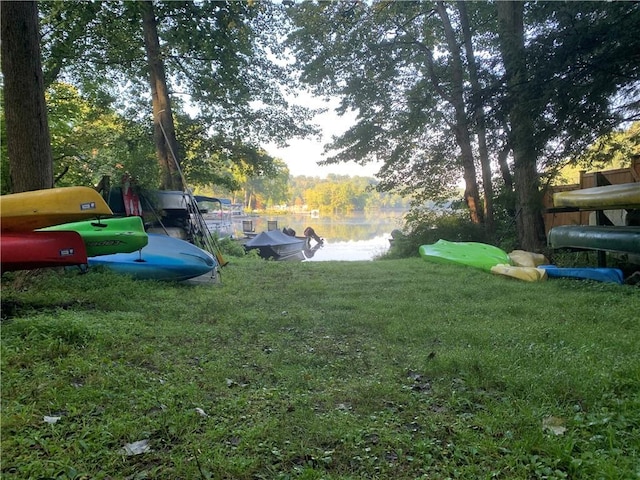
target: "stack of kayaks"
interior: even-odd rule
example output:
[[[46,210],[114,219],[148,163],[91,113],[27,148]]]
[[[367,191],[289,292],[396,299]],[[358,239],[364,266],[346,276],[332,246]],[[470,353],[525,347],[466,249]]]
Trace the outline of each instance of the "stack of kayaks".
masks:
[[[640,254],[640,227],[635,226],[573,225],[561,225],[550,229],[548,236],[548,245],[553,248],[571,248]],[[610,185],[560,192],[553,194],[554,208],[571,208],[585,210],[617,210],[621,209],[634,210],[640,208],[640,182]]]
[[[66,187],[0,196],[0,208],[2,233],[0,237],[1,267],[2,271],[88,264],[92,266],[100,265],[135,278],[176,281],[189,279],[209,273],[217,266],[215,258],[207,252],[185,241],[164,235],[147,235],[142,219],[136,216],[120,218],[101,218],[113,215],[111,210],[97,191],[87,187]]]
[[[34,232],[36,229],[73,221],[83,220],[112,214],[111,210],[96,190],[86,187],[67,187],[32,191],[0,196],[0,268],[4,271],[84,264],[87,264],[87,251],[82,237],[76,231]]]

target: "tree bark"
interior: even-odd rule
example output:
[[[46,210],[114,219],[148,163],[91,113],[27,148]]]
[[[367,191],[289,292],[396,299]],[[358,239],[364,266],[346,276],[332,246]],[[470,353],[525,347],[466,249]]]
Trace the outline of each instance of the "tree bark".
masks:
[[[460,149],[465,183],[465,200],[469,209],[471,221],[477,224],[483,222],[483,214],[480,204],[475,165],[467,115],[463,93],[463,65],[458,44],[443,2],[439,1],[435,5],[444,27],[445,34],[451,55],[452,63],[452,73],[451,77],[452,83],[451,100],[455,113],[455,124],[453,128],[457,143]]]
[[[149,78],[152,96],[153,117],[154,125],[154,140],[157,158],[162,172],[160,188],[166,190],[183,190],[184,187],[180,173],[180,162],[178,156],[178,144],[176,138],[170,99],[168,92],[165,70],[160,48],[156,19],[152,1],[142,1],[143,34],[149,69]]]
[[[481,166],[483,190],[484,194],[484,215],[485,229],[490,237],[495,233],[494,213],[494,195],[492,179],[492,171],[489,156],[486,138],[486,128],[482,100],[481,90],[472,40],[472,35],[465,1],[459,0],[457,1],[460,16],[460,20],[468,66],[469,78],[471,86],[471,113],[476,125],[478,144],[478,152]]]
[[[11,189],[13,193],[49,188],[53,187],[53,164],[48,121],[44,92],[44,84],[40,53],[37,3],[34,1],[0,1],[2,70],[4,78],[4,93],[7,142]]]
[[[532,112],[537,109],[532,108],[535,102],[528,84],[526,53],[524,43],[523,3],[518,1],[501,1],[496,3],[499,27],[499,43],[506,75],[508,106],[508,115],[511,125],[510,138],[514,159],[514,180],[516,195],[516,221],[519,244],[525,250],[536,252],[544,247],[544,231],[541,213],[542,204],[537,167],[538,150],[533,139],[534,125]]]

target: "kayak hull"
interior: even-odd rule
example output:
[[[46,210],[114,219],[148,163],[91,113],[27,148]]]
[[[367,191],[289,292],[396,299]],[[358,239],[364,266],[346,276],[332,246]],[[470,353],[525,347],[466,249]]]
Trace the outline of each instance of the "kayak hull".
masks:
[[[554,207],[570,207],[588,210],[591,209],[613,209],[636,208],[640,205],[640,183],[627,183],[621,184],[602,186],[576,190],[558,192],[553,195]]]
[[[39,231],[74,231],[79,233],[85,244],[87,251],[87,256],[91,257],[119,253],[130,253],[139,250],[148,244],[148,236],[145,231],[142,219],[136,216],[126,217],[68,223],[45,228]]]
[[[41,228],[66,223],[113,215],[112,211],[98,192],[90,187],[62,187],[4,195],[0,196],[0,219],[2,232],[9,231],[31,231]]]
[[[591,268],[585,267],[581,268],[561,267],[550,265],[543,265],[538,268],[545,270],[549,278],[571,278],[585,280],[590,280],[621,284],[624,282],[624,276],[622,270],[614,268]]]
[[[546,281],[548,277],[545,270],[540,268],[524,266],[497,265],[491,268],[491,272],[495,274],[530,282]]]
[[[430,262],[439,263],[464,265],[488,271],[493,267],[500,264],[510,265],[511,261],[507,253],[497,247],[486,244],[474,242],[450,242],[442,239],[435,243],[428,245],[423,245],[419,247],[419,252],[422,258]]]
[[[86,248],[82,239],[77,232],[3,232],[0,236],[0,267],[2,272],[20,270],[29,270],[39,268],[60,267],[87,264]]]
[[[626,226],[566,225],[562,226],[554,227],[549,231],[548,238],[548,244],[553,248],[571,248],[613,251],[631,253],[640,253],[640,227]]]
[[[101,266],[122,274],[128,275],[137,279],[165,281],[181,281],[207,274],[213,270],[217,264],[213,256],[207,252],[185,241],[165,235],[148,234],[148,244],[138,252],[126,253],[120,253],[88,258],[89,267]]]

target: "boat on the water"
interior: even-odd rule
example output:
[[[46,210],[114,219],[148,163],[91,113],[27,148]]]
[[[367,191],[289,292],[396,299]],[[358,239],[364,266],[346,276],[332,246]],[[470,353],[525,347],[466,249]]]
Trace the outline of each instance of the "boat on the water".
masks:
[[[59,232],[3,232],[0,236],[0,268],[1,272],[20,270],[28,270],[42,268],[70,266],[87,264],[87,255],[85,245],[81,237],[77,232],[69,231]]]
[[[299,237],[288,235],[279,230],[264,231],[249,240],[243,245],[246,251],[257,250],[260,257],[265,259],[286,260],[305,259],[303,251],[308,241],[307,237]]]
[[[99,193],[92,188],[78,186],[47,189],[10,194],[0,196],[0,226],[2,231],[24,232],[55,225],[114,215],[112,211]]]
[[[85,244],[88,257],[121,253],[128,253],[138,251],[147,245],[148,237],[142,219],[136,216],[115,218],[69,223],[44,228],[39,231],[74,231],[79,233]]]
[[[457,264],[470,266],[488,271],[491,271],[491,267],[498,265],[511,265],[511,260],[507,253],[501,249],[492,245],[475,242],[452,242],[440,239],[435,244],[423,245],[419,247],[419,253],[424,260],[437,263]]]
[[[181,281],[207,274],[217,267],[217,262],[214,256],[186,241],[166,235],[154,234],[148,234],[148,244],[138,252],[126,253],[119,253],[88,258],[89,267],[101,266],[123,274],[129,275],[137,279],[148,279],[162,281]]]

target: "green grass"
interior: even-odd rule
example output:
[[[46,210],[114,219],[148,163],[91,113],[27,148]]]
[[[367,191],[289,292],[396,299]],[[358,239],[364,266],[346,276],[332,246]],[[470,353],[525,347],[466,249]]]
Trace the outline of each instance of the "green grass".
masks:
[[[137,282],[105,272],[4,276],[2,288],[2,478],[116,479],[346,479],[379,478],[627,479],[640,477],[640,289],[636,287],[565,280],[525,283],[462,267],[435,265],[416,259],[358,262],[280,263],[238,259],[224,269],[221,286]],[[152,451],[128,457],[121,452],[124,444],[147,439]],[[567,430],[558,436],[542,425],[551,418]],[[56,424],[45,423],[44,416],[61,417]]]

